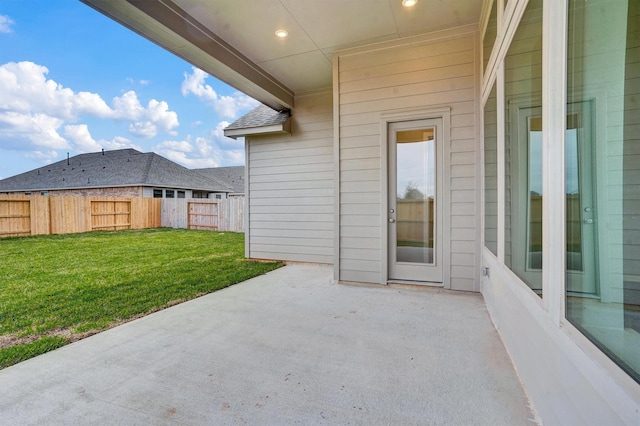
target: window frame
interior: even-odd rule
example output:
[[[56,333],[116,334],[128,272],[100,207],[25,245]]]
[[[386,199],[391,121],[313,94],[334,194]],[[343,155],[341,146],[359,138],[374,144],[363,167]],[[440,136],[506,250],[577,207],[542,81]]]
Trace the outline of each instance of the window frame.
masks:
[[[565,136],[567,109],[567,55],[569,0],[543,0],[542,91],[543,145],[543,191],[546,201],[543,207],[543,259],[542,280],[544,297],[540,298],[531,291],[525,282],[504,265],[504,179],[505,169],[504,148],[504,60],[529,0],[509,0],[498,26],[498,33],[487,69],[481,80],[480,116],[484,118],[484,107],[495,80],[497,87],[498,129],[498,259],[484,245],[484,208],[481,208],[481,252],[486,261],[483,266],[500,267],[499,275],[508,280],[516,299],[521,301],[537,319],[543,328],[554,326],[575,345],[558,340],[556,333],[549,333],[550,337],[569,358],[586,361],[587,357],[602,368],[615,384],[631,395],[637,393],[638,383],[589,339],[565,317],[566,295],[566,278],[565,255],[566,246],[565,169]],[[591,383],[602,383],[602,370],[584,367],[590,363],[578,363],[577,367]],[[482,167],[481,200],[484,207],[484,125],[482,125],[481,155]],[[480,31],[483,36],[486,26]],[[541,311],[534,309],[537,304]],[[482,73],[482,61],[479,67]],[[490,277],[490,270],[485,273]]]

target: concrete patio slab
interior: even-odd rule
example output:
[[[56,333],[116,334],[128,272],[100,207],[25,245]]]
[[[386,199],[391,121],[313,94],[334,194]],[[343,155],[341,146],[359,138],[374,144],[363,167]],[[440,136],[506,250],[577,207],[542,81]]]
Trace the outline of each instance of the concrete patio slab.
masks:
[[[0,424],[120,425],[205,424],[330,424],[531,425],[535,419],[507,353],[491,322],[480,295],[439,290],[418,290],[406,288],[349,286],[332,283],[332,268],[315,265],[289,265],[282,269],[140,319],[0,371]]]

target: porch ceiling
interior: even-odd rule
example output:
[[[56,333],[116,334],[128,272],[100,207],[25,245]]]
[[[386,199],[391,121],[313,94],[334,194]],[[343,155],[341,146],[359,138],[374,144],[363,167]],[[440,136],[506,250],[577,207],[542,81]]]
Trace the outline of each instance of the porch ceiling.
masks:
[[[484,0],[420,0],[412,8],[404,8],[399,0],[254,0],[244,3],[232,0],[81,0],[89,5],[241,91],[278,110],[292,107],[295,93],[330,87],[332,83],[332,54],[337,50],[401,38],[478,22]],[[286,29],[288,37],[281,39],[275,36],[275,30]]]

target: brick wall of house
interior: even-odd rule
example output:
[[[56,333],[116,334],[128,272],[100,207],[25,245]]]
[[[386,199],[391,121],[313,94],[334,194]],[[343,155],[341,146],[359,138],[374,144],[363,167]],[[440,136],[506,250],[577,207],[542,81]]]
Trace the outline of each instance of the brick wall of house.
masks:
[[[118,197],[139,198],[143,198],[143,191],[141,186],[133,186],[129,187],[116,187],[94,188],[79,189],[57,190],[52,190],[48,191],[48,195],[73,196],[83,196],[106,197]]]

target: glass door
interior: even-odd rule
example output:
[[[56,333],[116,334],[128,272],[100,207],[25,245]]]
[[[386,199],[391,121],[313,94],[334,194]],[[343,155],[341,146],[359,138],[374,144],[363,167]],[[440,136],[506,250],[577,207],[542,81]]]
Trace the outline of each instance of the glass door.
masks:
[[[597,294],[597,263],[595,247],[596,232],[595,201],[591,122],[591,106],[589,102],[582,102],[568,105],[565,154],[566,174],[566,239],[567,251],[566,258],[567,280],[566,287],[568,292]],[[513,227],[514,239],[525,243],[512,245],[514,272],[529,284],[531,288],[538,293],[542,291],[542,205],[543,201],[542,186],[542,130],[541,107],[519,109],[517,129],[520,143],[513,149],[518,150],[519,164],[518,169],[525,172],[526,179],[520,180],[520,185],[514,185],[514,199],[517,200],[519,214],[510,220],[518,222],[518,218],[527,219]]]
[[[442,283],[442,235],[440,195],[441,191],[441,150],[438,142],[442,124],[442,119],[425,120],[391,123],[389,130],[389,186],[388,190],[389,274],[389,280]]]

